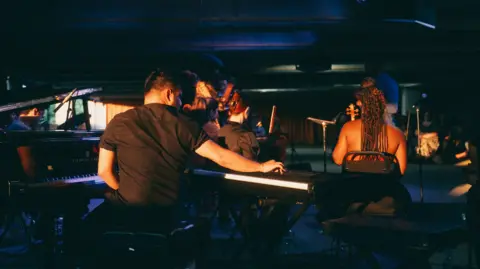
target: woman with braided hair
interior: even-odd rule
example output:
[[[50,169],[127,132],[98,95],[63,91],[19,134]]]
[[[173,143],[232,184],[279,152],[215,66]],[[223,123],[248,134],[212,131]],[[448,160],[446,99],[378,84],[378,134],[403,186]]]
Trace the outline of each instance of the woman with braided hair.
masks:
[[[361,119],[349,122],[344,125],[340,133],[338,142],[333,153],[333,159],[336,164],[341,165],[346,154],[351,151],[365,151],[386,152],[395,155],[398,160],[401,174],[403,175],[406,169],[407,164],[406,141],[402,132],[395,127],[387,123],[384,116],[386,105],[385,98],[382,91],[378,89],[372,84],[370,84],[360,90],[357,95],[361,103]]]
[[[370,151],[393,154],[398,160],[400,173],[404,175],[407,165],[407,156],[406,141],[402,131],[393,126],[386,123],[384,115],[386,105],[383,93],[373,85],[368,85],[356,93],[362,105],[361,119],[348,122],[342,127],[339,138],[333,153],[333,161],[341,166],[348,152],[361,152]],[[324,211],[317,217],[324,218],[323,214],[330,217],[341,217],[345,214],[357,213],[370,214],[395,214],[403,211],[411,201],[409,193],[399,181],[387,179],[378,181],[375,177],[358,180],[348,181],[349,187],[345,188],[344,184],[332,185],[329,191],[332,195],[330,205],[324,205]],[[375,159],[374,161],[383,161]]]

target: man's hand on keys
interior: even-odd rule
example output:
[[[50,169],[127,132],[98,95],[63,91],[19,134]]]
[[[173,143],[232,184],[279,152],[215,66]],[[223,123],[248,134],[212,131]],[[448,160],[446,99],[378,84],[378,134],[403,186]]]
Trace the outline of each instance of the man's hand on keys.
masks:
[[[282,162],[278,162],[274,160],[271,160],[263,163],[262,164],[262,172],[265,173],[272,172],[277,172],[281,174],[282,174],[286,171]]]

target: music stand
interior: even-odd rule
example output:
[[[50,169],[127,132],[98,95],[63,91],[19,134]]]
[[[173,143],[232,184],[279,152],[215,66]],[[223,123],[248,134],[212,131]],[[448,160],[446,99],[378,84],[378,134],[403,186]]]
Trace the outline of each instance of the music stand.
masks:
[[[326,159],[327,161],[326,144],[326,130],[328,125],[332,125],[336,123],[335,121],[330,121],[318,119],[310,117],[308,117],[307,120],[309,120],[322,126],[323,135],[323,139],[324,161],[324,172],[328,171],[327,170]]]

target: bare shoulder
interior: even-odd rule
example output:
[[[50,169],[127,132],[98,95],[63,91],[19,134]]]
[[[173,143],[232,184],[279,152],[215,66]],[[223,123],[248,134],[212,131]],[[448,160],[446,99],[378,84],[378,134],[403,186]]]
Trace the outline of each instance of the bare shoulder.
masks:
[[[353,121],[349,121],[344,124],[342,128],[343,131],[349,131],[357,129],[360,127],[361,127],[361,120],[357,120]]]
[[[396,137],[400,138],[404,138],[404,134],[403,131],[396,127],[395,126],[387,125],[387,128],[390,133]]]

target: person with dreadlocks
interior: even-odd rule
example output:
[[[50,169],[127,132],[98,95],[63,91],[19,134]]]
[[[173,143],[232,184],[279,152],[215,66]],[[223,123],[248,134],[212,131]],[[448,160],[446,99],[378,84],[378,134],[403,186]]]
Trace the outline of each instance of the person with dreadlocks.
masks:
[[[357,95],[362,106],[361,112],[361,119],[349,122],[344,125],[340,133],[338,142],[333,153],[333,159],[336,164],[341,165],[346,153],[352,151],[367,151],[386,152],[395,155],[398,159],[401,175],[405,172],[407,165],[407,160],[406,141],[402,132],[395,127],[387,123],[384,116],[385,112],[386,104],[383,92],[376,88],[374,84],[370,84],[360,90]]]
[[[356,92],[355,96],[357,100],[356,104],[361,110],[362,105],[361,96],[362,89],[364,89],[370,87],[377,87],[377,90],[378,89],[376,80],[370,77],[368,77],[363,79],[360,89]],[[387,101],[384,97],[385,103],[385,110],[383,114],[384,119],[387,124],[391,125],[395,125],[393,118],[393,114],[397,113],[397,109],[395,105],[387,103]]]
[[[342,128],[332,156],[334,162],[338,165],[342,165],[347,153],[353,151],[362,152],[369,151],[393,154],[398,159],[399,171],[403,176],[407,167],[407,154],[406,141],[402,131],[393,126],[386,123],[384,118],[385,100],[383,93],[373,85],[361,88],[357,95],[362,105],[362,111],[360,119],[346,123]],[[332,194],[331,198],[324,197],[325,203],[317,218],[321,220],[341,217],[347,214],[355,213],[372,214],[394,214],[402,212],[411,201],[411,197],[403,185],[396,180],[379,181],[375,180],[369,181],[367,177],[366,180],[357,180],[349,183],[349,188],[345,189],[344,184],[334,184],[330,187],[328,192]]]

